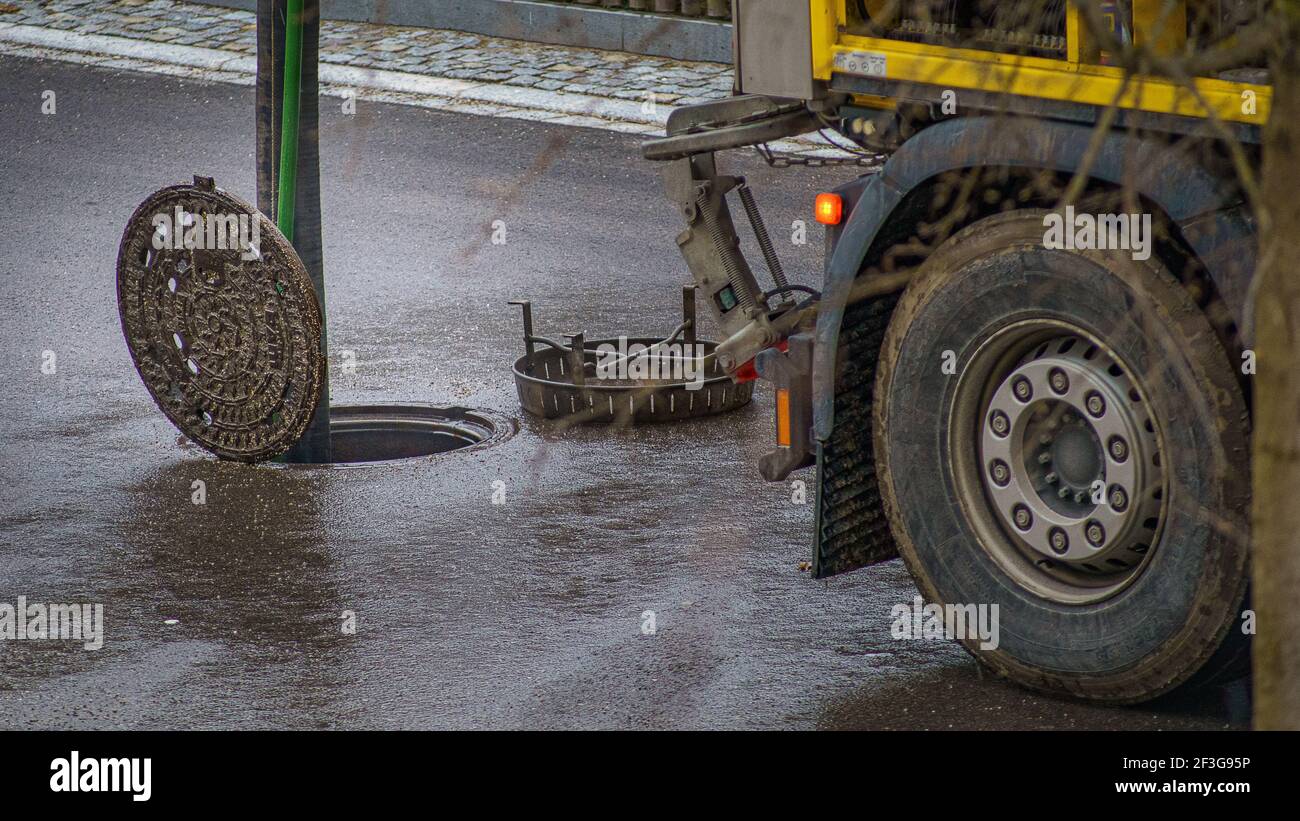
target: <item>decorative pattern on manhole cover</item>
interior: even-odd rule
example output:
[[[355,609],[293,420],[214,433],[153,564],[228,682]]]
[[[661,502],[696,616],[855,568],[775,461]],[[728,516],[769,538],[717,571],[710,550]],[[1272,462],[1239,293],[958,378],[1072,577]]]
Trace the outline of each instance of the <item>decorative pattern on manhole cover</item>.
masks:
[[[163,188],[146,199],[131,217],[121,241],[117,267],[118,304],[124,335],[139,374],[160,409],[191,440],[220,457],[251,462],[271,458],[287,450],[305,432],[320,396],[323,367],[320,312],[311,279],[288,241],[264,215],[242,200],[214,187],[211,179],[195,177],[195,184]]]

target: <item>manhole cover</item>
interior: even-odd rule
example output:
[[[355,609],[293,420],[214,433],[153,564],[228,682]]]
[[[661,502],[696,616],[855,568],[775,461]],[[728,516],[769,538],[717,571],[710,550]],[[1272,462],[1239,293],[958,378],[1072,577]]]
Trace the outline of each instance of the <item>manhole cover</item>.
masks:
[[[514,421],[486,410],[407,403],[346,406],[331,406],[330,413],[332,465],[373,464],[432,456],[453,451],[482,448],[506,440],[515,432]]]
[[[271,458],[287,450],[304,432],[320,397],[322,369],[320,312],[311,280],[294,250],[268,219],[246,202],[216,188],[211,179],[196,177],[194,184],[163,188],[146,199],[131,217],[121,241],[117,266],[118,305],[125,339],[138,372],[159,408],[192,441],[220,457],[251,462]]]

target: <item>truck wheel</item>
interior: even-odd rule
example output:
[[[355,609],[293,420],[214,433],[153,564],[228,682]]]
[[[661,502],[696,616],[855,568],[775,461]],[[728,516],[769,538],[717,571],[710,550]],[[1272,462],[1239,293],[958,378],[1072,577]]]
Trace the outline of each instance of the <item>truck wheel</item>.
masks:
[[[1118,703],[1146,700],[1190,681],[1224,677],[1248,664],[1248,643],[1238,622],[1248,582],[1249,423],[1247,409],[1232,363],[1206,318],[1159,260],[1136,261],[1129,252],[1045,250],[1043,211],[1019,211],[982,219],[948,240],[930,256],[897,305],[883,343],[877,379],[873,429],[881,494],[900,552],[927,601],[939,605],[997,605],[996,647],[970,634],[957,637],[981,662],[1021,684],[1042,691]]]

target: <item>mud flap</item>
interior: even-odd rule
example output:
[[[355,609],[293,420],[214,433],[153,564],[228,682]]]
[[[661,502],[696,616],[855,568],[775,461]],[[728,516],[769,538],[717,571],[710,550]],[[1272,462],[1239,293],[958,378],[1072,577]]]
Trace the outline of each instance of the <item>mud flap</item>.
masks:
[[[877,362],[886,327],[898,298],[892,295],[854,304],[846,311],[841,330],[836,383],[834,427],[829,438],[816,446],[818,471],[817,514],[813,572],[815,578],[824,578],[896,558],[898,554],[882,504],[876,473],[872,436],[872,404]]]

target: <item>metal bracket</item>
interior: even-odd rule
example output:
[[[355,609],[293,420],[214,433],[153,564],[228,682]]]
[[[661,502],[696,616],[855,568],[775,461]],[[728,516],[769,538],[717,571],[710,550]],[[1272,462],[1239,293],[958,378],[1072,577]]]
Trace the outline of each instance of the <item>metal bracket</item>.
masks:
[[[531,373],[534,367],[535,343],[532,310],[531,302],[527,300],[511,300],[508,304],[522,307],[522,312],[525,348],[526,352],[525,359],[527,372]]]
[[[579,387],[585,386],[585,331],[574,334],[563,334],[569,343],[567,355],[568,367],[573,384]]]
[[[642,156],[651,161],[668,161],[716,151],[761,144],[817,130],[820,125],[816,115],[809,111],[801,101],[784,100],[756,95],[748,95],[729,98],[675,109],[669,117],[666,136],[642,143]]]
[[[714,154],[702,154],[665,164],[663,172],[667,196],[678,206],[688,226],[677,238],[677,244],[724,336],[729,337],[738,333],[755,319],[766,316],[768,307],[762,291],[740,249],[739,240],[725,196],[741,182],[737,177],[717,175]]]

